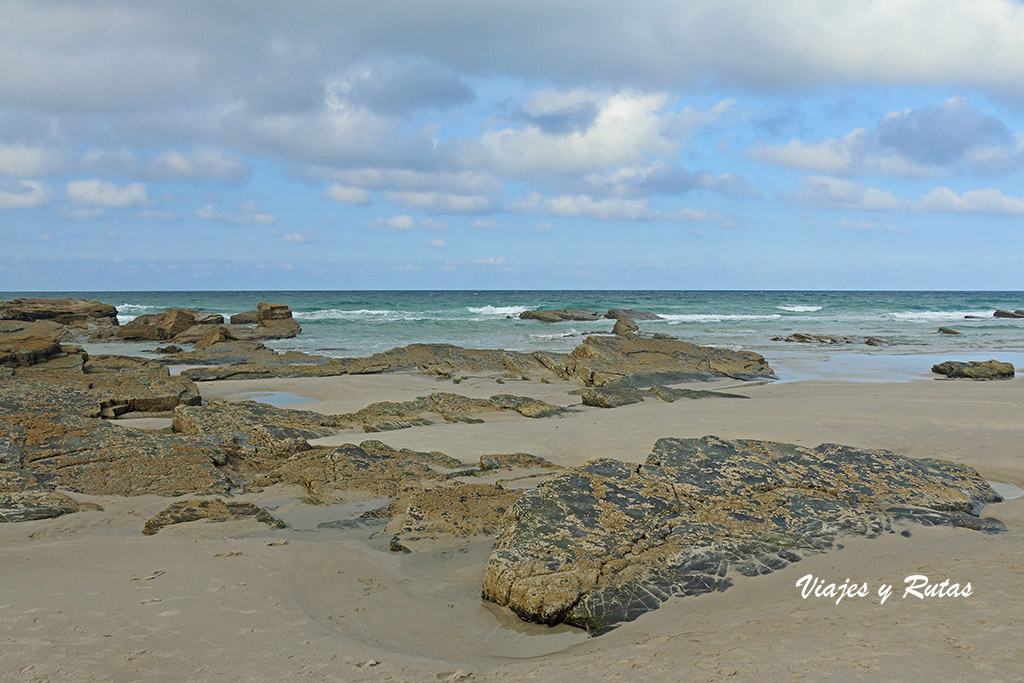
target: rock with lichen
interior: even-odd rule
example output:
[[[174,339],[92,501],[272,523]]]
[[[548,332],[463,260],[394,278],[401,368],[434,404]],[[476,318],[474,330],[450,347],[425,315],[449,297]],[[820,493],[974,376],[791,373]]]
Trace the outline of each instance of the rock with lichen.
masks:
[[[166,526],[197,521],[205,519],[215,523],[237,519],[252,519],[277,529],[284,528],[285,524],[271,515],[264,509],[254,504],[246,502],[227,502],[217,498],[212,499],[196,499],[175,502],[147,521],[141,532],[146,535],[154,535]]]
[[[755,576],[781,569],[807,555],[830,550],[842,535],[876,536],[904,523],[957,526],[988,532],[1005,530],[999,521],[978,516],[985,504],[1000,500],[988,483],[970,468],[938,460],[905,458],[890,452],[827,444],[813,448],[763,441],[729,441],[706,436],[699,439],[659,439],[643,466],[605,459],[561,471],[520,496],[504,517],[484,577],[483,597],[510,608],[525,620],[548,624],[567,623],[599,633],[656,608],[668,599],[727,589],[735,576]]]
[[[967,362],[957,361],[948,361],[932,366],[932,372],[944,375],[950,378],[962,378],[976,380],[1008,379],[1015,377],[1015,369],[1012,363],[991,360],[986,361],[971,361]]]

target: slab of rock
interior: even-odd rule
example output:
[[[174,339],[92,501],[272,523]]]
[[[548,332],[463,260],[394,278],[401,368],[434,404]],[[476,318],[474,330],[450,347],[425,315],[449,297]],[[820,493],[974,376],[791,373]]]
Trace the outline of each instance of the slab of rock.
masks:
[[[222,326],[209,328],[192,350],[165,356],[158,361],[163,364],[216,365],[239,366],[231,370],[223,370],[229,376],[217,378],[230,378],[236,370],[244,376],[249,377],[257,375],[252,368],[271,366],[296,366],[301,373],[304,366],[325,366],[331,364],[334,359],[294,351],[278,352],[268,348],[261,341],[247,340],[237,340],[237,328]],[[201,368],[198,372],[184,375],[190,377],[194,374],[206,380],[206,373]],[[334,374],[345,374],[340,366]]]
[[[889,452],[828,445],[812,448],[762,441],[731,441],[708,437],[698,439],[660,439],[643,466],[604,459],[561,471],[520,496],[504,516],[484,577],[482,597],[510,608],[525,620],[548,624],[567,623],[599,633],[656,608],[667,599],[727,589],[736,575],[755,576],[781,569],[808,554],[828,551],[842,534],[876,536],[902,523],[957,526],[989,532],[1006,530],[999,521],[977,516],[984,505],[1000,499],[986,481],[970,468],[936,460],[912,460]]]
[[[0,461],[48,488],[63,488],[91,495],[179,495],[183,493],[215,493],[227,491],[231,486],[230,478],[219,466],[224,465],[233,444],[220,439],[174,435],[113,425],[103,420],[37,411],[27,415],[0,415]]]
[[[54,328],[65,329],[53,322],[41,322],[0,321],[0,366],[15,367],[23,367],[37,364],[73,353],[82,353],[81,348],[74,345],[62,346],[60,342],[61,337]]]
[[[665,320],[662,316],[651,312],[628,309],[613,309],[605,313],[603,317],[609,319],[618,319],[616,320],[626,319],[634,321],[650,321]]]
[[[1000,309],[994,312],[993,317],[998,318],[1015,319],[1024,318],[1024,310],[1017,311],[1013,311],[1013,312]]]
[[[588,386],[644,386],[706,380],[727,377],[744,380],[775,378],[774,373],[763,357],[753,352],[701,346],[678,340],[628,338],[596,335],[586,338],[582,344],[571,352],[557,371],[565,378],[579,381]]]
[[[418,542],[466,538],[474,536],[495,534],[501,518],[523,491],[508,491],[497,485],[475,484],[462,484],[413,493],[404,502],[404,511],[394,521],[401,526],[391,539],[391,550],[408,552],[415,549]]]
[[[774,341],[781,341],[791,343],[813,343],[834,345],[839,344],[864,344],[877,347],[891,345],[891,342],[875,337],[857,338],[859,337],[841,337],[825,335],[816,335],[805,333],[795,333],[785,337],[775,337],[771,339]]]
[[[68,298],[62,299],[15,299],[8,301],[0,301],[0,320],[41,321],[51,321],[61,325],[85,329],[118,326],[117,312],[114,306],[95,301]]]
[[[153,535],[166,526],[206,519],[212,522],[221,522],[236,519],[250,518],[276,529],[284,528],[285,524],[271,515],[264,509],[254,504],[245,502],[226,502],[220,499],[194,499],[192,500],[175,502],[146,522],[141,533],[147,535]]]
[[[289,338],[298,335],[301,330],[299,323],[294,320],[291,309],[286,305],[261,302],[257,305],[257,327],[262,338]]]
[[[630,318],[623,317],[617,319],[613,327],[612,333],[618,336],[627,337],[632,337],[639,332],[639,326]]]
[[[53,518],[87,509],[95,509],[99,506],[83,506],[64,494],[50,491],[20,491],[18,492],[0,492],[0,523],[9,523]]]
[[[27,414],[43,411],[109,418],[131,411],[168,411],[180,404],[198,404],[201,399],[194,383],[183,377],[171,376],[166,368],[151,360],[118,356],[99,355],[90,357],[83,353],[73,353],[31,366],[14,368],[10,379],[0,382],[0,413]]]
[[[647,389],[640,389],[629,387],[593,387],[570,392],[581,396],[584,405],[605,408],[614,408],[641,402],[647,398],[654,397],[670,403],[682,399],[725,398],[734,398],[745,399],[750,397],[737,394],[703,390],[684,389],[655,385]]]
[[[992,360],[982,362],[978,361],[963,362],[959,361],[948,361],[932,366],[932,372],[944,375],[950,378],[965,378],[975,380],[988,380],[1013,378],[1015,374],[1015,367],[1010,363]]]
[[[229,322],[233,325],[254,325],[258,323],[258,318],[257,311],[253,310],[254,311],[247,311],[229,316]]]
[[[938,333],[953,335],[958,335],[962,334],[961,332],[952,328],[946,327],[942,327],[938,328]]]
[[[532,319],[547,323],[571,321],[595,321],[601,319],[601,314],[597,312],[589,311],[582,309],[550,309],[546,310],[540,310],[524,311],[519,314],[519,319]]]

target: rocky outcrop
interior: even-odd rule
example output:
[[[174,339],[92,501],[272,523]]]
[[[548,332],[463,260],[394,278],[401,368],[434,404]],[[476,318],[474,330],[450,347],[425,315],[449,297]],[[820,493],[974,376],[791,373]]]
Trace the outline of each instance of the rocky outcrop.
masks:
[[[496,533],[502,516],[522,493],[487,484],[457,484],[451,486],[416,492],[403,501],[405,510],[394,521],[401,525],[392,538],[390,545],[392,550],[409,552],[415,549],[419,543],[441,539],[462,538]]]
[[[834,345],[837,344],[864,344],[870,346],[886,346],[892,343],[876,337],[868,337],[864,338],[856,337],[840,337],[824,335],[816,335],[805,333],[795,333],[785,337],[773,337],[772,341],[781,341],[791,343],[813,343]]]
[[[528,319],[537,320],[547,323],[571,321],[595,321],[601,319],[601,314],[597,312],[589,311],[582,309],[549,309],[547,310],[537,310],[525,311],[519,314],[520,319]]]
[[[756,576],[781,569],[806,555],[830,550],[841,535],[876,536],[900,524],[949,525],[990,532],[1006,529],[999,521],[977,516],[984,505],[999,499],[988,483],[970,468],[936,460],[912,460],[889,452],[828,445],[812,448],[762,441],[729,441],[706,436],[700,439],[660,439],[643,466],[604,459],[561,471],[520,496],[504,516],[484,577],[482,597],[510,608],[523,619],[546,624],[567,623],[599,633],[656,608],[665,600],[727,589],[735,576]]]
[[[225,493],[231,486],[230,478],[221,468],[233,444],[222,439],[173,435],[112,425],[104,420],[83,418],[79,416],[36,411],[30,414],[0,416],[0,460],[28,479],[44,484],[48,488],[63,488],[91,495],[179,495],[183,493]]]
[[[10,321],[0,321],[0,366],[13,367],[24,367],[41,363],[68,355],[82,353],[81,347],[61,344],[68,336],[63,333],[68,329],[52,321],[34,322]]]
[[[273,374],[260,374],[258,369],[270,366],[296,368],[296,374],[280,376],[304,376],[302,368],[310,366],[325,366],[334,362],[331,358],[307,354],[296,351],[278,352],[268,348],[262,342],[250,340],[234,340],[237,329],[219,325],[208,330],[207,335],[197,341],[192,350],[168,355],[158,360],[161,364],[172,365],[182,364],[197,365],[228,365],[230,368],[211,368],[210,375],[216,375],[221,371],[227,375],[206,377],[205,368],[182,374],[203,379],[223,379],[234,378],[232,373],[237,371],[242,378],[279,376]],[[324,373],[327,376],[347,373],[336,364],[335,372]]]
[[[670,403],[684,398],[689,399],[718,398],[734,398],[745,399],[749,397],[743,395],[703,390],[683,389],[656,385],[648,389],[640,389],[629,387],[591,387],[578,392],[584,405],[605,408],[613,408],[638,403],[648,398],[657,398]]]
[[[116,307],[101,302],[67,298],[63,299],[37,299],[15,299],[8,301],[0,301],[0,320],[15,320],[28,322],[39,321],[49,321],[65,326],[82,329],[91,329],[118,326]]]
[[[639,332],[639,327],[632,319],[623,317],[617,319],[613,327],[612,333],[617,336],[631,338]]]
[[[289,338],[298,335],[301,330],[300,325],[293,319],[292,312],[286,304],[276,304],[260,302],[257,307],[257,327],[259,338]]]
[[[659,339],[626,338],[614,336],[590,336],[561,363],[551,367],[565,378],[579,381],[588,386],[603,386],[614,385],[639,387],[727,377],[744,380],[750,380],[776,377],[763,357],[756,353],[701,346],[677,340]]]
[[[651,321],[664,320],[663,317],[652,312],[629,309],[613,309],[605,313],[603,317],[609,319],[614,319],[619,320],[626,319],[638,322],[645,321]]]
[[[998,318],[1013,319],[1017,319],[1024,318],[1024,309],[1020,310],[1016,310],[1012,312],[1000,309],[994,312],[993,317]]]
[[[961,332],[952,328],[946,327],[941,327],[937,329],[939,333],[951,335],[958,335],[962,334]]]
[[[254,325],[258,323],[258,316],[257,311],[253,310],[254,311],[247,311],[229,316],[229,322],[233,325]]]
[[[988,380],[1013,378],[1015,374],[1015,367],[1010,363],[992,360],[982,362],[978,361],[963,362],[959,361],[948,361],[932,366],[932,372],[944,375],[950,378],[965,378],[975,380]]]
[[[245,502],[228,502],[216,499],[197,499],[175,502],[146,522],[141,533],[152,536],[165,527],[176,524],[198,521],[204,519],[214,522],[221,522],[236,519],[245,519],[250,518],[276,529],[284,528],[286,524],[272,516],[264,509],[254,504]]]
[[[10,523],[53,518],[87,509],[96,509],[97,506],[80,504],[65,494],[49,491],[18,491],[16,492],[0,492],[0,523]]]

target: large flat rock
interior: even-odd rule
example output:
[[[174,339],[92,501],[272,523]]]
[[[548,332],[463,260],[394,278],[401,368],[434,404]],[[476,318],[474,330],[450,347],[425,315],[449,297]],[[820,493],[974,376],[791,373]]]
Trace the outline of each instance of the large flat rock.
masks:
[[[687,596],[728,589],[736,575],[755,576],[781,569],[805,555],[830,550],[842,534],[876,536],[900,524],[951,525],[992,532],[1005,529],[997,520],[977,516],[984,505],[999,499],[988,483],[970,468],[936,460],[913,460],[889,452],[826,444],[815,448],[761,441],[731,441],[708,437],[697,439],[660,439],[642,467],[606,459],[561,471],[519,497],[504,517],[483,582],[483,597],[514,610],[522,619],[547,624],[567,623],[599,633],[656,608],[673,596]]]

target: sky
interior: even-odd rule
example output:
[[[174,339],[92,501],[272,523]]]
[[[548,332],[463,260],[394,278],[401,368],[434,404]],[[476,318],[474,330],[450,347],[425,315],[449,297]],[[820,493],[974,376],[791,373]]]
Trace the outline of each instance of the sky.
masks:
[[[477,0],[308,0],[290,3],[249,0],[3,0],[0,14],[0,291],[355,289],[863,289],[1022,290],[1024,280],[1024,4],[1009,0],[894,0],[766,2],[762,0],[573,0],[490,3]]]

